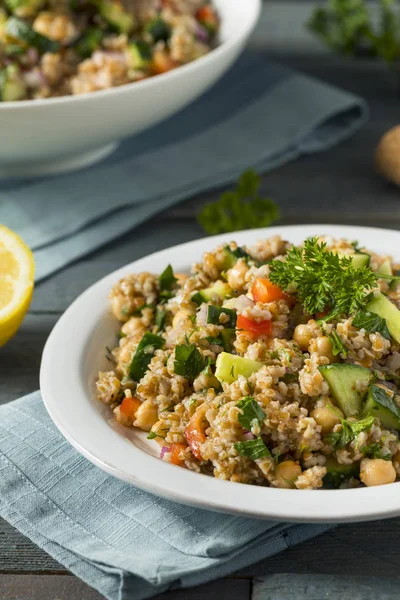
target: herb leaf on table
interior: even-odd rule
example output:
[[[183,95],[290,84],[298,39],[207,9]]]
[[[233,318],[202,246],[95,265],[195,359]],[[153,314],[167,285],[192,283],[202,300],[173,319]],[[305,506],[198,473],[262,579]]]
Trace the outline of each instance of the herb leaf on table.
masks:
[[[276,204],[272,200],[264,198],[259,194],[261,179],[254,170],[248,170],[240,177],[235,190],[226,192],[221,195],[220,199],[215,202],[207,204],[198,215],[198,221],[205,231],[210,235],[268,226],[279,219],[279,210]]]

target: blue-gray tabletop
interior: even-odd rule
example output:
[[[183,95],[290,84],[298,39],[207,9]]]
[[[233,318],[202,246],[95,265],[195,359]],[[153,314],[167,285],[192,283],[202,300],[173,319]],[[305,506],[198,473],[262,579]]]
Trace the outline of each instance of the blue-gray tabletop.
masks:
[[[371,116],[369,123],[354,137],[332,150],[296,161],[263,177],[263,192],[276,200],[281,207],[283,224],[302,223],[328,223],[368,225],[400,229],[400,191],[378,177],[373,170],[373,153],[380,136],[388,129],[400,121],[400,98],[396,79],[379,63],[339,58],[324,51],[301,28],[313,2],[277,0],[268,4],[251,43],[266,57],[275,59],[365,97],[370,104]],[[153,219],[138,230],[84,259],[37,286],[29,313],[19,333],[0,353],[0,403],[5,403],[37,388],[41,353],[48,334],[60,315],[82,291],[101,277],[127,263],[168,246],[202,237],[202,232],[194,217],[204,203],[217,197],[218,191],[186,201]],[[229,597],[233,600],[249,600],[252,596],[260,598],[259,589],[253,584],[262,576],[276,576],[281,573],[347,575],[366,577],[371,575],[400,582],[400,555],[397,546],[400,530],[400,518],[372,523],[341,526],[323,535],[225,579],[195,589],[168,593],[159,598],[174,600],[197,600]],[[5,600],[100,600],[101,596],[71,575],[45,553],[0,519],[0,599]]]

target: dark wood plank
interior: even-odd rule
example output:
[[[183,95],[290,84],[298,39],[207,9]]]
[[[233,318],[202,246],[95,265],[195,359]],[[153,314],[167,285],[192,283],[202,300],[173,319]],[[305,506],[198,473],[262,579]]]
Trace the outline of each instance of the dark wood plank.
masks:
[[[35,390],[39,388],[39,370],[42,351],[46,340],[58,317],[57,315],[28,315],[25,320],[23,326],[17,334],[7,345],[0,349],[0,404],[10,401]]]
[[[104,600],[103,596],[75,577],[66,575],[2,575],[0,579],[0,600]],[[154,600],[199,600],[207,596],[207,600],[219,600],[224,597],[233,600],[250,600],[251,590],[251,581],[228,579],[209,583],[209,584],[186,590],[179,590],[156,596]]]

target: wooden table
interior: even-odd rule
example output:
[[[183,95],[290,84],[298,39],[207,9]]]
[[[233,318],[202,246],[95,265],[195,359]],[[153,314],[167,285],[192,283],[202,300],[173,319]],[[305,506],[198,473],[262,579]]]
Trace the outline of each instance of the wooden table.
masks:
[[[400,121],[400,103],[394,81],[380,64],[343,60],[321,51],[302,31],[301,26],[306,14],[303,3],[278,1],[279,5],[271,4],[253,39],[262,52],[322,79],[366,97],[370,104],[371,118],[368,124],[350,140],[327,152],[307,157],[264,176],[263,191],[279,203],[283,214],[282,223],[346,223],[400,228],[400,191],[382,181],[373,171],[372,160],[375,145],[383,132]],[[38,388],[38,375],[42,349],[50,331],[60,315],[85,288],[109,272],[149,253],[175,244],[201,237],[202,232],[193,215],[203,203],[218,196],[217,192],[187,201],[152,220],[137,231],[127,235],[93,255],[87,257],[37,286],[32,306],[20,332],[0,353],[0,403],[5,403]],[[366,576],[371,574],[400,581],[400,555],[398,551],[400,519],[388,521],[343,526],[226,579],[195,589],[167,594],[159,597],[172,600],[194,600],[226,598],[233,600],[247,600],[251,597],[252,577],[274,573],[322,573]],[[6,523],[0,519],[0,600],[100,600],[100,595],[90,589]]]

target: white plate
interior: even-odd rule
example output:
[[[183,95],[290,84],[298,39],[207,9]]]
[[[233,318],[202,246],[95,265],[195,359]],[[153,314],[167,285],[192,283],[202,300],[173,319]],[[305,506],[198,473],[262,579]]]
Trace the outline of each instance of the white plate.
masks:
[[[315,234],[326,234],[358,241],[372,250],[393,255],[400,260],[400,232],[369,228],[320,225],[307,226],[275,227],[207,238],[178,246],[151,255],[114,272],[91,287],[72,304],[55,326],[44,349],[40,375],[40,385],[45,405],[56,426],[76,449],[96,465],[111,474],[140,488],[175,501],[214,510],[255,517],[289,521],[328,522],[360,521],[400,515],[400,483],[377,487],[346,490],[289,490],[259,487],[223,481],[166,463],[158,458],[159,448],[155,442],[147,440],[145,434],[121,428],[127,437],[111,428],[101,404],[95,399],[94,384],[98,370],[107,367],[104,356],[106,345],[115,346],[118,324],[109,314],[108,291],[120,278],[131,272],[148,271],[158,273],[169,263],[177,272],[187,271],[191,263],[200,260],[202,253],[225,241],[235,240],[240,244],[253,244],[256,240],[280,233],[285,239],[297,243]]]

